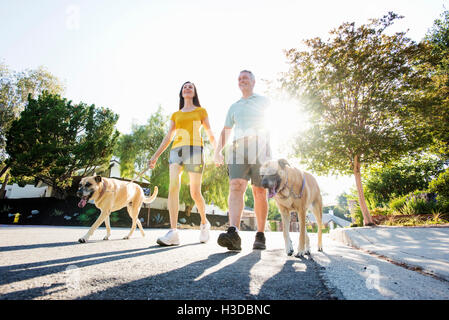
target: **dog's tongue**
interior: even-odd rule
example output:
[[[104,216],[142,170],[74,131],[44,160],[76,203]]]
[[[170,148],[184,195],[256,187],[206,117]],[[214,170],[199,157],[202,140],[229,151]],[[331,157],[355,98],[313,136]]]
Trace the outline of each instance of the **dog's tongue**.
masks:
[[[78,204],[78,207],[81,208],[82,208],[86,205],[87,201],[85,198],[82,198]]]

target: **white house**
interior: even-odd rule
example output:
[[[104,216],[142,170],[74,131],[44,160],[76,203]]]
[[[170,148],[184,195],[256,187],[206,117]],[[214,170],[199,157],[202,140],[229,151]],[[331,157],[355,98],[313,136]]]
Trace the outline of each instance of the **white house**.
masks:
[[[17,183],[12,185],[7,185],[6,188],[6,198],[12,199],[27,198],[33,198],[50,197],[51,195],[51,188],[47,186],[41,187],[34,187],[34,185],[25,185],[24,187],[20,187]]]

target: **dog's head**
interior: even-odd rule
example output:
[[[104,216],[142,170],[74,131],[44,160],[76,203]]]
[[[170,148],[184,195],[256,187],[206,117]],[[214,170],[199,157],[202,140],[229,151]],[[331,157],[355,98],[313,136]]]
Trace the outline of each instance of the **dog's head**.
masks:
[[[100,184],[102,180],[101,176],[89,176],[91,177],[86,177],[82,178],[79,184],[79,188],[77,192],[77,196],[81,198],[81,200],[78,204],[79,208],[83,208],[92,197],[98,190],[100,190],[101,186]]]
[[[271,160],[266,162],[262,165],[260,169],[260,173],[262,180],[262,186],[268,190],[268,197],[271,198],[275,196],[279,191],[284,184],[286,179],[285,167],[290,164],[284,159],[279,160]]]

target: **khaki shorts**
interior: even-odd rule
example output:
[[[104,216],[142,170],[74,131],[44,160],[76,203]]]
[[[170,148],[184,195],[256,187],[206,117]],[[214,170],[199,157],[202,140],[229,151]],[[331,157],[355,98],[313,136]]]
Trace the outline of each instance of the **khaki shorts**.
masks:
[[[250,138],[245,138],[234,141],[228,152],[226,162],[228,165],[228,172],[230,180],[235,179],[244,179],[251,182],[251,184],[258,187],[262,187],[260,172],[260,168],[263,163],[271,159],[271,149],[268,143],[262,143],[258,146],[254,138],[248,137]]]

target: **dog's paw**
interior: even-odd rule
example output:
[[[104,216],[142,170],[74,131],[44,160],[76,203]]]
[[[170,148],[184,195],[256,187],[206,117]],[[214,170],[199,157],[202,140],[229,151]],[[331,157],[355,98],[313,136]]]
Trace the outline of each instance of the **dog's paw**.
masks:
[[[288,256],[292,256],[294,252],[294,251],[295,250],[291,249],[286,252]]]
[[[81,238],[77,240],[81,243],[85,243],[88,241],[84,238]]]
[[[319,249],[318,247],[318,252],[323,252],[323,248],[321,246]]]
[[[109,240],[109,236],[106,236],[102,239],[105,240]]]
[[[122,239],[125,240],[129,240],[129,236],[126,236]]]
[[[307,251],[305,250],[299,250],[297,254],[296,253],[295,257],[300,258],[304,257],[307,253]],[[309,253],[310,255],[310,252]]]

